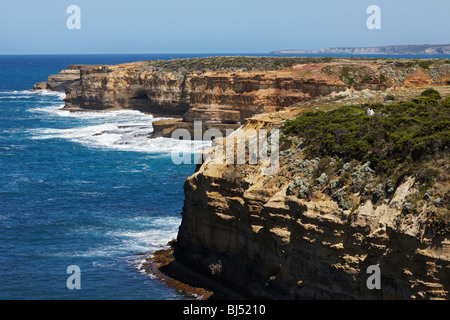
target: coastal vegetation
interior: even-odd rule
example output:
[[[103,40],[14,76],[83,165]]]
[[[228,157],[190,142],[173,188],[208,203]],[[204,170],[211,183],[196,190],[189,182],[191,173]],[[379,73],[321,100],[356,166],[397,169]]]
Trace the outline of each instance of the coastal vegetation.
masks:
[[[450,219],[448,194],[442,187],[448,179],[448,152],[450,145],[450,96],[443,100],[437,90],[427,89],[420,95],[409,101],[397,101],[387,104],[349,105],[327,112],[322,111],[301,113],[297,118],[287,121],[283,128],[285,136],[283,140],[284,150],[296,146],[300,148],[307,159],[320,159],[316,167],[316,173],[310,181],[317,182],[317,178],[325,179],[334,176],[339,187],[350,183],[349,191],[370,195],[376,200],[387,194],[391,194],[407,175],[414,177],[420,186],[418,194],[404,210],[413,212],[419,201],[433,198],[437,207],[442,208],[442,217],[446,220]],[[357,174],[349,168],[358,168],[358,165],[364,167],[363,174]],[[368,107],[375,111],[375,116],[367,116],[366,111]]]
[[[330,62],[334,58],[324,57],[263,57],[241,56],[218,56],[216,57],[192,58],[165,60],[151,60],[146,62],[142,67],[142,71],[149,69],[160,72],[170,72],[181,73],[197,71],[197,72],[220,71],[276,71],[291,67],[297,64],[320,63]]]

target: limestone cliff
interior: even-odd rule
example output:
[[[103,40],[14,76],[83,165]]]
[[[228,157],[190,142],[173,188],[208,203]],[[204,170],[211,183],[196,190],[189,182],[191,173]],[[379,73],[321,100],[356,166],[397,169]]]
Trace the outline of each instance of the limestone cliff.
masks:
[[[261,175],[267,164],[252,165],[248,163],[239,165],[216,164],[215,150],[222,143],[216,140],[216,145],[209,151],[209,156],[194,175],[185,182],[185,201],[182,214],[183,218],[175,248],[175,257],[178,262],[229,287],[250,298],[275,299],[450,299],[450,228],[437,219],[433,212],[436,208],[432,201],[422,201],[416,214],[408,214],[405,209],[411,196],[416,196],[421,185],[413,176],[406,176],[388,196],[384,194],[376,201],[371,198],[362,200],[358,206],[347,206],[341,193],[349,188],[351,183],[323,185],[319,178],[312,197],[302,197],[302,186],[312,172],[316,172],[320,159],[306,160],[301,148],[292,148],[280,153],[280,166],[276,175]],[[288,111],[252,117],[242,129],[278,128],[285,119],[291,118],[302,110],[294,108]],[[361,177],[368,175],[372,180],[373,171],[364,163],[347,163],[340,171],[354,183]],[[381,289],[370,290],[366,285],[369,275],[367,271],[370,265],[379,265],[381,272]],[[445,157],[441,185],[444,195],[448,192],[448,157]],[[361,199],[362,192],[355,191],[350,197]],[[443,87],[440,92],[450,93],[449,87]],[[406,95],[408,91],[403,90],[394,93]],[[224,141],[234,139],[233,134]],[[325,101],[317,101],[318,107]]]
[[[41,82],[34,85],[33,90],[47,90],[65,93],[68,88],[79,84],[80,76],[80,70],[70,67],[66,70],[64,70],[59,73],[55,75],[49,75],[47,82]]]
[[[306,58],[218,57],[214,58],[184,59],[165,62],[159,62],[165,65],[158,68],[158,61],[139,62],[110,66],[71,66],[57,75],[50,76],[48,82],[37,84],[36,89],[44,88],[66,92],[65,109],[75,111],[83,110],[134,109],[158,115],[183,117],[183,127],[195,120],[200,120],[206,123],[224,124],[236,128],[247,118],[260,113],[277,111],[283,108],[317,98],[346,91],[350,88],[357,90],[381,90],[401,86],[420,86],[446,83],[450,81],[450,65],[442,61],[430,61],[421,63],[401,60]]]
[[[255,114],[270,111],[275,111],[287,106],[319,96],[347,90],[348,86],[337,78],[323,79],[311,79],[298,78],[298,71],[274,72],[269,71],[263,72],[207,72],[199,74],[194,72],[183,74],[171,72],[161,72],[149,70],[142,71],[142,62],[122,65],[112,66],[85,67],[80,70],[80,83],[67,87],[66,108],[70,110],[85,109],[100,109],[123,108],[135,109],[159,115],[169,115],[182,116],[187,123],[196,120],[220,123],[238,123]],[[70,69],[78,69],[76,65]]]
[[[214,164],[214,152],[184,184],[185,200],[175,252],[177,262],[229,287],[250,298],[284,299],[321,298],[361,299],[382,298],[407,299],[450,298],[450,232],[431,215],[430,203],[425,203],[415,215],[405,214],[406,199],[417,193],[418,183],[413,176],[405,177],[390,195],[382,197],[376,203],[366,199],[357,207],[348,206],[339,189],[330,194],[329,186],[318,188],[310,199],[300,197],[304,175],[317,169],[318,160],[305,161],[302,150],[282,153],[279,171],[273,175],[260,175],[266,164]],[[111,66],[74,66],[36,88],[65,88],[67,110],[98,110],[126,108],[162,115],[178,116],[183,118],[154,122],[155,136],[169,136],[176,127],[191,130],[193,121],[202,120],[207,127],[235,128],[245,122],[244,129],[279,128],[284,120],[289,119],[305,109],[327,111],[339,105],[389,101],[407,96],[417,88],[437,85],[448,97],[450,80],[450,65],[448,61],[375,59],[336,59],[280,65],[277,59],[270,61],[278,68],[247,69],[248,58],[238,68],[224,64],[204,67],[205,60],[185,59],[158,68],[156,63],[141,62]],[[367,269],[371,264],[381,267],[382,290],[369,290],[366,285]],[[365,163],[347,165],[347,176],[370,174]],[[55,79],[63,79],[70,72],[71,78],[55,83]],[[362,198],[358,190],[351,197]]]

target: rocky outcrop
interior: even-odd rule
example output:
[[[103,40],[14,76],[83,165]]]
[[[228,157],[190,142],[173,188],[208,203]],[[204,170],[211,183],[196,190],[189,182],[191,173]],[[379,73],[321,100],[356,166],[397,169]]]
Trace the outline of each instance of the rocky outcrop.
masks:
[[[33,90],[49,90],[64,93],[70,88],[74,86],[78,86],[80,81],[80,70],[72,67],[68,67],[70,68],[62,71],[56,75],[50,75],[47,82],[41,82],[36,84],[33,88]]]
[[[149,62],[139,62],[110,66],[106,65],[94,66],[74,65],[54,76],[50,76],[47,83],[36,84],[35,89],[46,89],[66,92],[65,109],[73,111],[88,110],[129,109],[138,110],[161,116],[182,117],[184,122],[178,122],[182,128],[196,120],[226,128],[232,126],[236,129],[245,119],[257,114],[278,111],[289,106],[332,94],[343,92],[351,88],[358,90],[385,90],[389,88],[408,85],[415,86],[445,83],[450,81],[450,65],[443,62],[427,64],[421,67],[411,62],[355,59],[329,59],[329,62],[299,64],[280,70],[242,71],[216,66],[206,70],[187,69],[161,69],[149,67]],[[186,59],[183,65],[201,64],[202,59]],[[239,57],[239,62],[255,63],[254,58]],[[275,60],[271,62],[275,65],[280,62]]]
[[[228,133],[232,132],[238,127],[234,124],[220,123],[215,123],[191,122],[183,121],[183,119],[176,118],[174,119],[170,119],[154,121],[152,124],[153,126],[152,138],[160,137],[171,138],[180,138],[181,134],[183,137],[188,136],[192,140],[204,140],[204,134],[211,130],[211,137],[215,138],[219,136],[224,136]],[[179,129],[180,136],[174,131]],[[213,135],[214,131],[217,135]]]
[[[66,109],[72,110],[85,109],[109,109],[116,108],[135,109],[159,115],[168,115],[183,116],[184,121],[189,122],[196,120],[220,123],[238,123],[251,116],[258,113],[275,111],[287,106],[316,97],[346,90],[349,87],[338,79],[303,79],[297,77],[298,71],[286,72],[209,72],[201,74],[192,73],[182,75],[170,72],[164,73],[149,70],[141,71],[141,63],[123,65],[86,68],[80,70],[80,82],[66,88]]]
[[[369,199],[357,207],[346,206],[344,199],[340,199],[338,189],[332,195],[319,188],[311,199],[302,196],[303,179],[298,173],[314,171],[318,161],[303,161],[299,152],[294,150],[282,153],[278,172],[273,175],[261,175],[267,164],[252,165],[248,163],[239,165],[217,164],[214,151],[221,143],[216,141],[216,146],[209,150],[209,156],[195,174],[187,180],[184,187],[185,201],[175,251],[176,261],[250,298],[267,299],[450,299],[450,228],[442,226],[433,216],[430,204],[425,204],[418,214],[411,215],[404,212],[408,197],[415,194],[420,186],[413,177],[408,177],[388,196],[382,192],[376,195],[381,199],[376,203]],[[256,129],[273,126],[278,127],[282,121],[281,112],[270,116],[261,116],[250,119],[242,129]],[[367,286],[373,265],[378,266],[381,272],[381,289],[372,289]],[[370,170],[366,164],[361,164],[348,173],[350,177],[367,174]],[[328,178],[323,175],[318,178],[318,187]],[[350,165],[344,165],[344,170],[350,170]]]
[[[319,188],[311,199],[304,197],[309,187],[297,173],[313,170],[318,161],[302,161],[301,154],[285,153],[281,156],[280,167],[276,174],[262,175],[268,163],[231,165],[215,163],[215,151],[223,142],[232,144],[235,134],[223,140],[216,140],[207,158],[194,175],[186,181],[183,217],[174,251],[176,262],[250,298],[283,299],[448,299],[450,295],[450,232],[431,216],[427,203],[415,216],[405,212],[408,197],[415,194],[419,187],[413,177],[407,177],[387,195],[377,186],[377,203],[367,200],[354,208],[338,189],[331,193]],[[304,108],[329,110],[339,104],[363,103],[365,98],[378,103],[388,96],[376,92],[436,85],[448,85],[450,81],[450,64],[444,61],[377,60],[337,59],[329,62],[295,65],[279,71],[238,71],[234,70],[177,72],[145,68],[145,63],[133,63],[114,66],[71,66],[68,73],[52,79],[45,87],[65,88],[67,110],[135,109],[159,115],[177,116],[181,118],[154,122],[154,136],[169,137],[175,129],[185,129],[193,136],[194,121],[203,120],[203,129],[216,128],[223,130],[235,128],[245,122],[244,129],[278,128],[283,120],[292,118]],[[368,267],[378,265],[381,271],[381,289],[368,289]],[[316,183],[321,187],[328,176],[320,175]],[[362,174],[368,169],[359,163],[358,174]],[[404,96],[404,91],[395,91],[394,96]],[[69,75],[67,82],[60,80]]]
[[[450,44],[434,45],[398,45],[390,46],[368,47],[342,47],[330,48],[318,50],[282,50],[276,51],[273,53],[289,53],[306,54],[304,53],[313,54],[335,53],[346,54],[390,54],[388,55],[397,54],[408,54],[412,55],[417,54],[441,54],[446,55],[450,54]]]
[[[151,75],[139,73],[142,63],[132,63],[113,66],[73,66],[70,68],[80,68],[80,82],[66,88],[65,109],[74,111],[81,110],[133,109],[159,115],[181,116],[188,110],[188,106],[181,96],[181,89],[183,80],[170,75]]]

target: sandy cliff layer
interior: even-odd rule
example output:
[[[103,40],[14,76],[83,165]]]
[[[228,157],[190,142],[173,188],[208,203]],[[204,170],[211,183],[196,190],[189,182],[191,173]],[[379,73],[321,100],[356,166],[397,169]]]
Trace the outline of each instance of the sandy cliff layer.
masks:
[[[134,63],[125,65],[111,66],[85,67],[73,66],[69,68],[74,72],[79,68],[80,78],[79,82],[67,86],[67,95],[65,100],[67,109],[100,109],[123,108],[136,109],[160,115],[168,115],[183,116],[185,121],[201,120],[210,122],[225,123],[238,123],[255,114],[270,111],[275,111],[287,106],[316,97],[346,90],[348,86],[337,78],[308,79],[298,78],[298,71],[275,72],[214,72],[182,74],[169,72],[165,73],[150,70],[141,71],[142,63]]]
[[[78,86],[80,81],[80,70],[77,68],[70,67],[66,70],[62,71],[56,75],[49,75],[47,82],[40,82],[34,85],[33,90],[47,90],[60,92],[65,93],[68,88],[72,86]]]
[[[340,47],[330,48],[318,50],[283,50],[275,51],[275,53],[279,53],[316,54],[320,53],[323,54],[337,53],[346,54],[401,54],[405,55],[407,54],[411,55],[418,54],[441,54],[446,55],[450,54],[450,44],[434,45],[426,45],[396,45],[390,46],[368,47]]]
[[[148,67],[148,63],[140,62],[109,66],[71,66],[57,75],[50,76],[47,83],[36,84],[35,89],[47,89],[66,92],[65,109],[74,111],[85,110],[126,109],[134,109],[158,115],[182,117],[184,122],[181,127],[196,120],[211,123],[231,125],[236,128],[247,118],[260,113],[277,111],[286,107],[335,93],[343,92],[350,88],[357,90],[382,90],[404,86],[420,86],[444,84],[450,81],[450,64],[443,62],[425,62],[421,65],[417,62],[401,60],[349,59],[329,59],[325,62],[297,64],[280,70],[245,71],[213,65],[210,69],[198,70],[157,69]],[[187,66],[201,62],[201,59],[185,59],[183,65]],[[165,129],[166,133],[156,132],[160,136],[166,135],[169,131]],[[240,58],[249,59],[250,64],[254,63],[253,58]],[[160,124],[166,128],[168,124]]]
[[[434,222],[426,205],[414,216],[404,214],[405,201],[420,188],[413,177],[406,177],[393,193],[375,203],[368,200],[356,208],[343,207],[340,199],[318,189],[312,199],[303,199],[290,191],[293,181],[301,183],[301,172],[315,169],[317,162],[300,162],[301,155],[286,151],[281,157],[279,171],[273,175],[262,175],[265,164],[252,165],[248,164],[230,165],[213,163],[214,157],[205,162],[184,184],[185,200],[182,219],[174,254],[178,263],[251,298],[284,299],[316,298],[369,299],[382,298],[407,299],[450,298],[450,233]],[[244,129],[257,129],[280,126],[283,120],[292,118],[305,108],[326,110],[344,104],[371,102],[383,102],[392,92],[397,97],[405,97],[417,88],[443,85],[445,96],[449,96],[450,68],[448,61],[371,59],[333,59],[327,62],[294,65],[278,71],[192,70],[184,72],[146,68],[146,63],[133,63],[114,66],[74,66],[35,88],[57,88],[66,92],[66,110],[98,110],[124,108],[135,109],[160,115],[180,116],[180,119],[154,122],[155,136],[169,136],[177,127],[192,131],[192,121],[202,120],[206,128],[231,129],[245,121]],[[381,290],[369,290],[366,285],[367,267],[377,264],[381,270]],[[360,164],[347,174],[363,174],[368,167]]]
[[[296,150],[282,154],[278,173],[272,176],[260,175],[266,165],[230,165],[213,163],[214,157],[208,159],[186,182],[184,188],[186,196],[182,214],[183,218],[175,249],[175,256],[177,261],[251,298],[276,299],[450,299],[450,229],[440,228],[430,215],[432,211],[426,204],[416,216],[405,215],[403,208],[408,197],[420,187],[411,176],[404,179],[392,195],[376,203],[368,200],[356,208],[342,208],[338,200],[319,190],[311,200],[301,198],[289,191],[292,182],[302,179],[301,172],[315,169],[318,161],[302,162]],[[248,122],[244,128],[259,128],[280,124],[281,118],[276,115],[257,117]],[[381,289],[369,290],[366,283],[370,275],[366,272],[371,265],[379,265],[381,272]],[[361,164],[352,169],[349,174],[365,174],[369,168]]]

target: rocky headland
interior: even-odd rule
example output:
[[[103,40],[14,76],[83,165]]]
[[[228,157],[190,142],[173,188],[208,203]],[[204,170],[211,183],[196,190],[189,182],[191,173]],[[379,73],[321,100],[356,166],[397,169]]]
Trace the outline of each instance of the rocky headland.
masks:
[[[73,66],[47,83],[38,85],[36,89],[56,87],[65,92],[66,109],[75,111],[125,108],[179,118],[154,122],[155,136],[168,136],[177,128],[192,128],[193,121],[201,121],[208,126],[220,128],[240,128],[244,130],[280,129],[280,160],[277,172],[270,175],[261,174],[267,167],[267,163],[231,165],[214,161],[223,156],[216,148],[234,142],[235,134],[216,140],[202,163],[184,185],[185,199],[179,233],[170,250],[156,253],[144,267],[174,287],[207,297],[214,296],[210,291],[222,293],[218,296],[257,299],[450,299],[449,156],[450,64],[448,60],[428,60],[222,57],[211,58],[140,62],[113,66]],[[367,287],[368,267],[374,265],[381,269],[381,290]],[[368,106],[375,108],[376,116],[371,118],[364,114]],[[195,287],[205,287],[207,291],[184,286],[186,282]]]
[[[436,180],[429,183],[420,173],[433,175],[420,166],[394,178],[381,174],[372,168],[370,162],[352,160],[344,157],[310,156],[302,139],[291,143],[280,151],[280,168],[275,175],[261,175],[266,164],[219,165],[209,158],[185,184],[185,200],[182,223],[175,248],[175,256],[177,261],[252,299],[448,299],[450,287],[450,236],[448,202],[449,163],[448,152],[440,153],[431,161],[436,169]],[[270,126],[278,128],[294,114],[287,112],[274,114],[255,116],[246,123],[243,130]],[[381,271],[381,290],[371,290],[366,286],[368,268],[371,264],[379,266]],[[448,95],[450,91],[448,87],[442,91]],[[318,103],[315,108],[321,109],[322,105]]]
[[[450,54],[450,44],[434,45],[425,44],[423,45],[394,45],[388,46],[366,47],[341,47],[329,48],[317,50],[280,50],[272,52],[277,53],[284,54],[288,53],[303,54],[307,53],[308,54],[355,54],[355,55],[362,54],[390,54],[388,55],[397,54],[409,55],[420,54],[422,55],[427,54],[437,55],[442,54]]]
[[[161,123],[155,122],[155,136],[169,137],[174,128],[179,127],[192,130],[193,120],[202,121],[206,128],[210,123],[224,132],[231,128],[237,128],[248,118],[256,114],[278,111],[289,106],[349,90],[365,90],[384,91],[390,88],[427,85],[439,85],[449,83],[448,64],[434,60],[352,59],[257,57],[213,57],[205,58],[139,62],[116,65],[73,65],[55,75],[50,76],[47,82],[35,84],[34,90],[47,89],[66,93],[64,109],[72,111],[127,109],[139,110],[160,116],[182,118]]]

